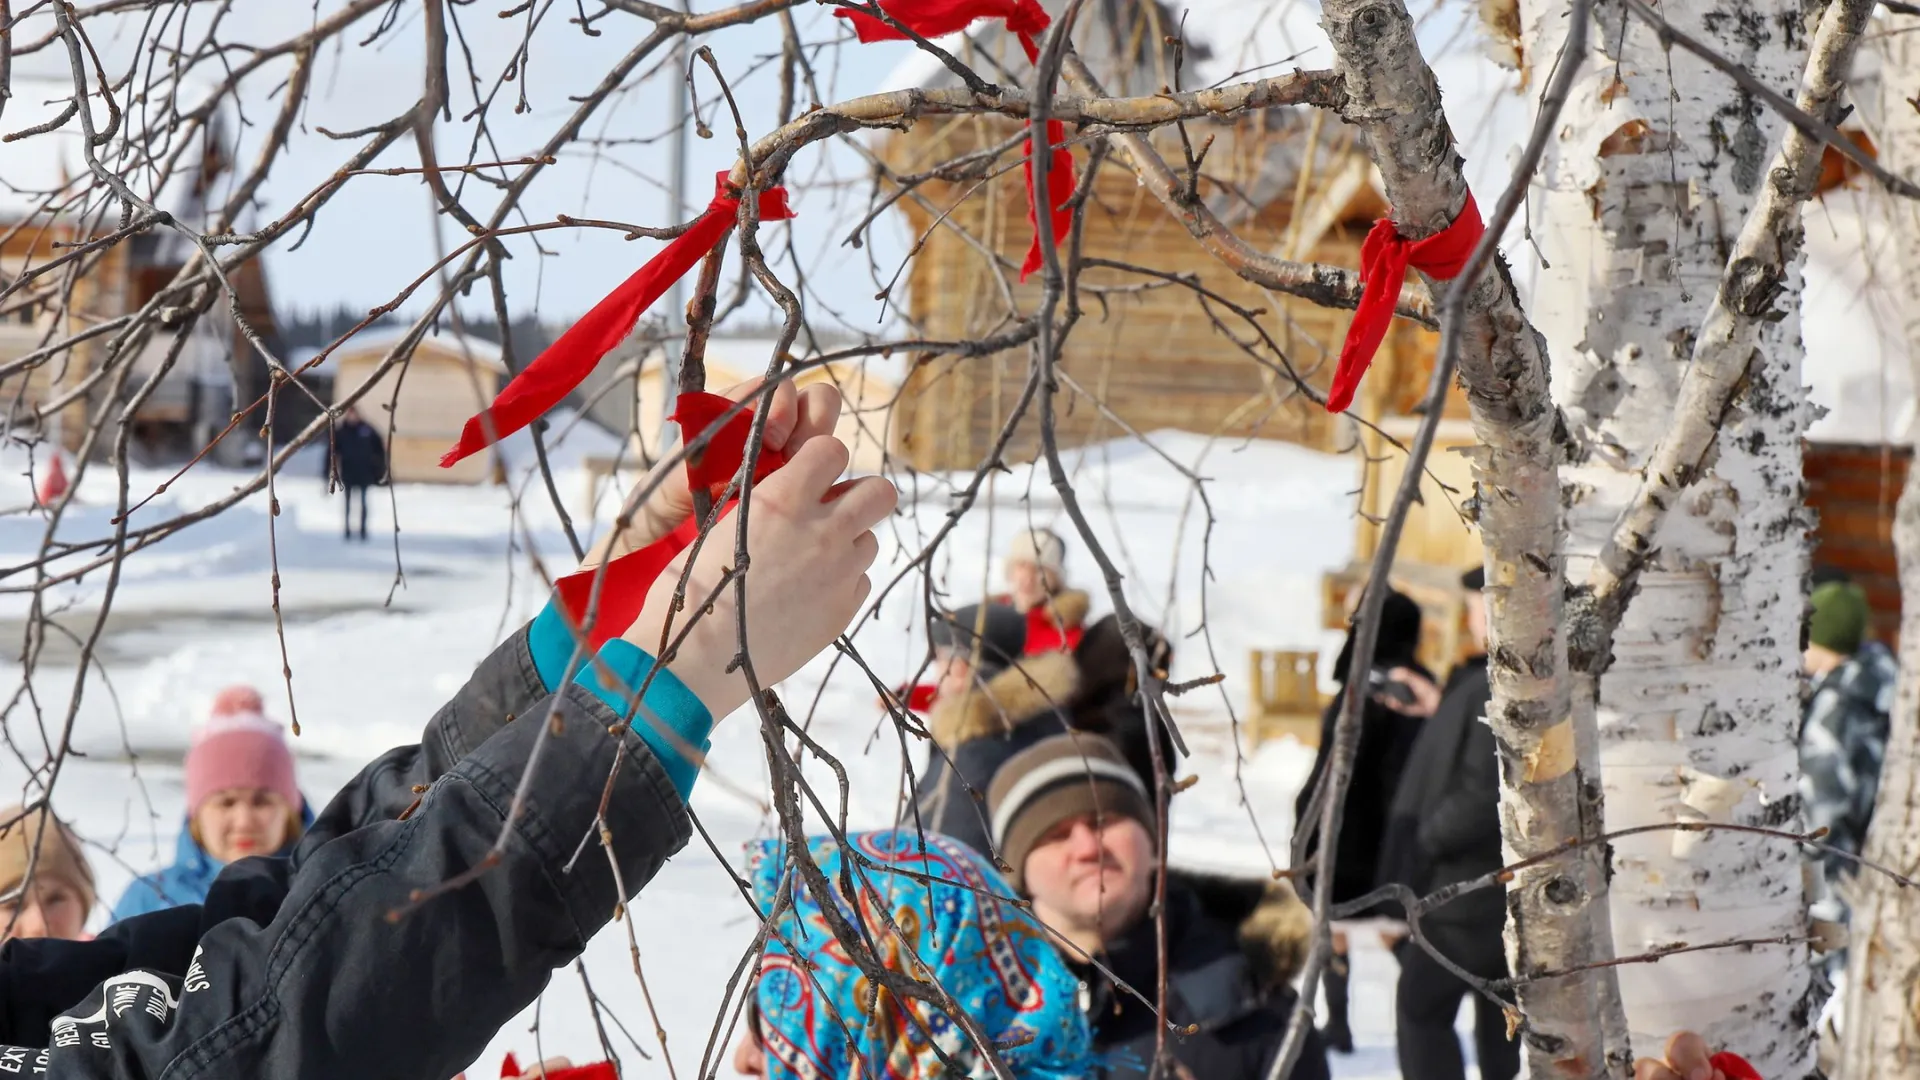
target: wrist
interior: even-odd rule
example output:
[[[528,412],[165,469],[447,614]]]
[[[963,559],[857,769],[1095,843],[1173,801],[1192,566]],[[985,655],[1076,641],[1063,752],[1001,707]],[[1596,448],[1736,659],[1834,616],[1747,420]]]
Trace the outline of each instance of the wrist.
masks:
[[[701,701],[716,721],[745,705],[749,697],[745,679],[738,669],[728,670],[738,650],[733,626],[721,624],[714,614],[700,615],[700,621],[682,636],[688,620],[698,614],[689,603],[687,610],[672,613],[672,588],[657,588],[622,639],[649,653],[666,652],[662,662],[680,683]],[[666,643],[662,643],[662,629],[666,629]],[[674,614],[670,630],[667,616]]]

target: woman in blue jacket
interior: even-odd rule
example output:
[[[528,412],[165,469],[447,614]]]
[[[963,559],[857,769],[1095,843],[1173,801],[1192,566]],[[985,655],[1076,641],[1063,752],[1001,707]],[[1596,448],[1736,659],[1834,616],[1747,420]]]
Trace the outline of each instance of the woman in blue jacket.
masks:
[[[313,817],[295,782],[294,760],[277,724],[265,719],[259,691],[245,685],[225,688],[216,699],[211,720],[196,735],[185,761],[188,813],[178,837],[174,864],[136,880],[125,892],[112,913],[115,920],[204,900],[215,878],[228,863],[253,855],[288,855]]]

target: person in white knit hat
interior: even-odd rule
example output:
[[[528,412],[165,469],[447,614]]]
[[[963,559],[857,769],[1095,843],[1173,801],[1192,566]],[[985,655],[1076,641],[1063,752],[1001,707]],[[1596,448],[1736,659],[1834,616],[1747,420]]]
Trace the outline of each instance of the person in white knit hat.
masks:
[[[995,601],[1007,604],[1028,617],[1027,654],[1041,654],[1062,649],[1070,651],[1079,646],[1090,605],[1087,593],[1066,587],[1064,573],[1065,544],[1061,537],[1049,530],[1034,527],[1014,534],[1005,557],[1005,574],[1010,591]]]
[[[1015,533],[1007,552],[1005,570],[1014,606],[1022,611],[1029,610],[1057,593],[1064,587],[1064,569],[1065,547],[1063,540],[1050,530],[1035,528]]]

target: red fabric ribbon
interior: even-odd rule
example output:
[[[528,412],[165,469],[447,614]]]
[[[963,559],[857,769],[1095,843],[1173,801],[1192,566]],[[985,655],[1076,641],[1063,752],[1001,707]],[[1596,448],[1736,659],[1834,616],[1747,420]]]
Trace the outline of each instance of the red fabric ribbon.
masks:
[[[1039,603],[1026,613],[1027,627],[1023,656],[1033,656],[1055,651],[1072,651],[1078,648],[1084,636],[1084,629],[1080,626],[1063,627],[1055,618],[1048,603]]]
[[[675,557],[692,545],[699,534],[699,520],[689,516],[666,536],[607,565],[593,624],[584,628],[587,649],[594,652],[607,641],[624,633],[635,621],[653,584]],[[689,490],[705,489],[718,500],[742,464],[753,419],[752,409],[743,409],[711,435],[704,451],[689,455],[686,464]],[[683,441],[689,443],[735,403],[731,399],[705,392],[681,394],[672,418],[681,425]],[[575,626],[585,623],[597,570],[581,570],[556,582],[556,593],[564,611]],[[763,446],[752,479],[756,483],[786,463],[784,454]]]
[[[1459,275],[1484,233],[1484,225],[1470,191],[1458,216],[1443,232],[1415,242],[1401,236],[1391,218],[1378,219],[1362,243],[1360,278],[1363,292],[1343,345],[1325,408],[1332,413],[1344,412],[1351,404],[1358,386],[1391,325],[1399,292],[1409,266],[1443,281]]]
[[[1763,1080],[1757,1070],[1749,1063],[1735,1054],[1723,1052],[1712,1056],[1709,1064],[1719,1070],[1730,1080]]]
[[[1050,149],[1047,179],[1047,204],[1049,208],[1053,239],[1056,246],[1064,240],[1072,225],[1072,211],[1066,204],[1071,200],[1075,186],[1074,165],[1071,155],[1062,144],[1065,139],[1064,123],[1050,119],[1046,124],[1046,136]],[[1035,231],[1020,272],[1022,282],[1043,265],[1044,256],[1037,224],[1032,162],[1033,140],[1029,137],[1023,169],[1029,200],[1027,219]]]
[[[1030,41],[1034,36],[1043,33],[1050,24],[1050,17],[1036,0],[880,0],[878,7],[888,15],[924,38],[934,38],[962,31],[981,18],[999,18],[1005,20],[1008,30],[1023,38],[1031,60],[1038,50]],[[874,16],[846,8],[835,8],[834,16],[850,21],[860,41],[864,43],[891,40],[908,40],[908,36]]]
[[[594,1064],[552,1071],[544,1073],[546,1080],[618,1080],[617,1074],[611,1062],[601,1062]],[[509,1052],[502,1064],[501,1075],[502,1080],[513,1080],[523,1075],[515,1055]]]
[[[606,568],[593,624],[584,626],[597,570],[581,570],[556,582],[556,596],[573,625],[583,627],[586,652],[596,652],[602,644],[624,633],[637,618],[656,579],[680,552],[690,546],[699,533],[699,521],[690,516],[671,532],[647,546],[612,561]]]
[[[495,441],[521,429],[566,397],[594,368],[600,360],[630,334],[643,313],[723,239],[738,219],[739,193],[727,183],[727,172],[717,174],[716,193],[706,210],[685,233],[678,236],[570,328],[503,388],[488,410],[467,420],[459,442],[441,458],[441,467],[446,468],[489,445],[486,420],[489,416]],[[774,221],[794,218],[783,187],[775,187],[759,192],[758,205],[761,221]]]
[[[894,20],[924,38],[930,39],[962,31],[976,20],[999,17],[1018,38],[1031,64],[1039,63],[1036,36],[1045,32],[1051,18],[1036,0],[877,0],[879,7]],[[1064,148],[1065,130],[1062,122],[1050,120],[1046,126],[1049,156],[1047,201],[1055,246],[1063,241],[1072,224],[1072,212],[1064,207],[1075,189],[1074,168],[1071,153]],[[1044,258],[1037,226],[1037,210],[1032,169],[1033,142],[1029,136],[1023,168],[1028,197],[1028,222],[1036,230],[1020,272],[1022,282],[1042,265]],[[833,15],[851,22],[861,43],[909,39],[907,35],[873,16],[845,8],[836,8]]]
[[[688,454],[686,465],[690,490],[706,489],[714,499],[719,499],[741,467],[746,455],[746,444],[754,418],[752,409],[742,409],[711,435],[704,448]],[[680,425],[683,443],[691,445],[698,434],[706,431],[736,403],[718,394],[700,392],[679,394],[672,419]],[[750,481],[755,484],[787,462],[782,453],[763,446]]]

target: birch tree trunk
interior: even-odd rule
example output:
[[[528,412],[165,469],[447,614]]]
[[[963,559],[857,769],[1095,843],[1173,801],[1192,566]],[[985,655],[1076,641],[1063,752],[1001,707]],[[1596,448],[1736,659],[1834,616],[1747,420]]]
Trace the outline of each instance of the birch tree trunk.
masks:
[[[1523,314],[1506,263],[1497,257],[1466,295],[1460,331],[1459,368],[1475,428],[1474,475],[1486,556],[1491,698],[1487,716],[1501,755],[1503,839],[1510,863],[1547,854],[1598,829],[1600,793],[1596,759],[1578,752],[1595,741],[1578,733],[1569,710],[1558,467],[1562,458],[1559,415],[1550,398],[1545,342]],[[1333,44],[1349,98],[1341,115],[1365,134],[1402,236],[1422,239],[1454,223],[1469,198],[1461,160],[1441,106],[1440,89],[1415,40],[1414,25],[1402,0],[1323,0],[1323,25]],[[1552,978],[1549,973],[1586,968],[1607,956],[1594,922],[1605,919],[1607,887],[1601,846],[1586,846],[1572,857],[1545,861],[1518,872],[1508,886],[1507,951],[1512,972],[1523,980],[1517,999],[1526,1022],[1522,1048],[1532,1076],[1625,1076],[1625,1059],[1608,1062],[1604,1025],[1614,984],[1605,969]],[[1444,295],[1446,283],[1428,280],[1435,296]]]
[[[1838,1077],[1844,1080],[1920,1073],[1920,896],[1873,872],[1862,873],[1853,905]],[[1920,687],[1920,470],[1910,469],[1898,505],[1894,535],[1901,587],[1900,681],[1875,813],[1863,853],[1868,859],[1912,875],[1920,872]],[[1874,135],[1881,162],[1900,176],[1920,176],[1920,115],[1906,99],[1920,92],[1920,20],[1887,18],[1873,41],[1882,54]],[[1910,365],[1920,374],[1920,207],[1910,200],[1888,199],[1894,265]]]
[[[1595,50],[1562,119],[1562,136],[1538,174],[1534,219],[1549,268],[1541,270],[1531,306],[1555,361],[1553,383],[1576,446],[1564,473],[1570,580],[1582,581],[1640,486],[1652,453],[1676,422],[1680,387],[1737,237],[1763,188],[1785,122],[1722,75],[1660,39],[1614,0],[1601,0],[1589,38]],[[1754,358],[1698,474],[1682,486],[1652,538],[1654,555],[1627,602],[1609,653],[1583,662],[1598,677],[1597,698],[1573,706],[1596,709],[1609,829],[1686,819],[1795,826],[1802,622],[1808,549],[1800,444],[1811,415],[1800,380],[1799,253],[1791,246],[1765,299],[1786,316],[1752,331]],[[1613,849],[1612,941],[1621,956],[1735,938],[1787,942],[1689,954],[1622,968],[1619,977],[1634,1045],[1655,1048],[1675,1029],[1691,1028],[1746,1055],[1766,1077],[1804,1077],[1814,1064],[1810,1017],[1818,1011],[1808,967],[1802,858],[1792,846],[1752,835],[1655,832],[1623,841]],[[1663,6],[1662,15],[1785,94],[1799,86],[1810,43],[1800,0],[1709,0]],[[1543,71],[1566,35],[1566,0],[1522,0],[1526,63]]]

